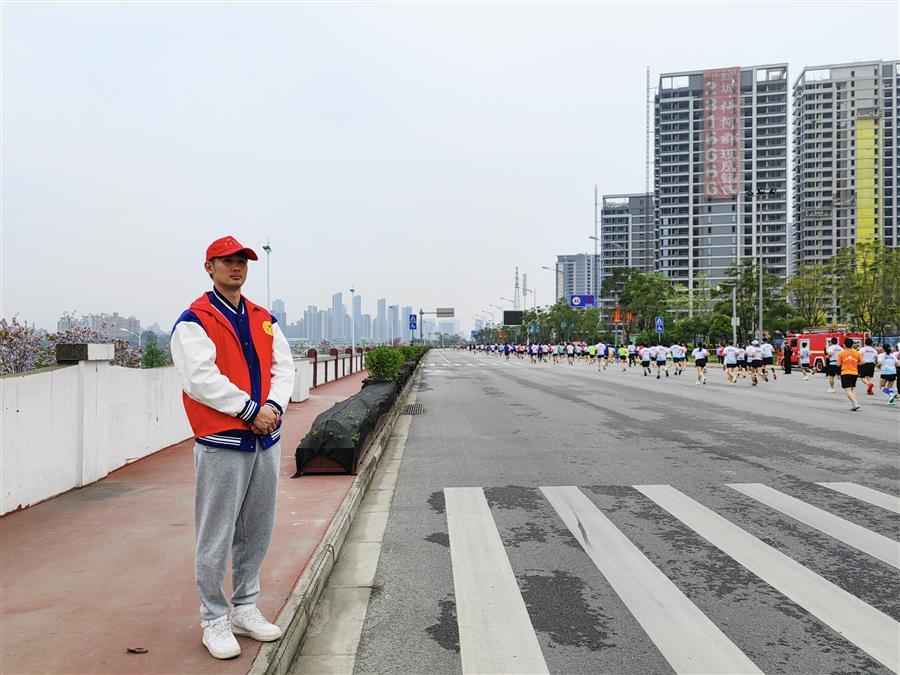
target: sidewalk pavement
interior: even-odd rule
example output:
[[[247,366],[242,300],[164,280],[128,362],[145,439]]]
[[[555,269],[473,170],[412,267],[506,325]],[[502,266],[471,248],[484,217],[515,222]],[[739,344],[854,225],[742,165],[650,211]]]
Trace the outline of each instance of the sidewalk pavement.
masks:
[[[238,636],[243,655],[230,661],[214,660],[200,642],[199,601],[194,587],[193,440],[189,439],[127,466],[96,483],[0,518],[0,643],[0,671],[7,673],[177,673],[190,672],[247,673],[261,644]],[[262,593],[258,606],[274,622],[353,483],[354,476],[312,476],[290,481],[295,469],[294,450],[319,413],[360,390],[364,371],[312,390],[307,401],[289,406],[285,416],[276,526],[261,578]],[[147,648],[146,654],[127,653],[127,648]]]

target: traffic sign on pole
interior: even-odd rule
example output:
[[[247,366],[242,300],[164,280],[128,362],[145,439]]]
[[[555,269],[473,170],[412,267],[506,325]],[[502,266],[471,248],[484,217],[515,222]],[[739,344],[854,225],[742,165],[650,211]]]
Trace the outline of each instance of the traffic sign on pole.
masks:
[[[591,294],[573,294],[569,296],[569,306],[574,309],[580,309],[593,308],[595,305],[595,296]]]
[[[417,314],[408,314],[408,326],[409,330],[414,331],[417,329]]]
[[[660,334],[664,333],[664,318],[661,316],[655,316],[655,324],[656,332]]]

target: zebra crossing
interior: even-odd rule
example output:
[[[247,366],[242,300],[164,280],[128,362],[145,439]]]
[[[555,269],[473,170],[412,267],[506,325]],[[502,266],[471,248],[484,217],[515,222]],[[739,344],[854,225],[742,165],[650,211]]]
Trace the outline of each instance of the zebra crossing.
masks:
[[[671,668],[678,673],[758,673],[764,671],[671,579],[590,499],[584,488],[573,486],[543,486],[538,491]],[[484,490],[478,487],[456,487],[443,489],[463,673],[548,673],[548,666]],[[633,485],[630,489],[644,496],[653,507],[669,515],[781,595],[891,671],[900,673],[900,622],[686,494],[670,485]],[[787,523],[800,523],[869,556],[875,565],[887,566],[891,575],[900,567],[900,543],[817,506],[760,483],[733,483],[722,487],[753,500]],[[898,513],[898,498],[856,483],[819,483],[821,487],[887,511]],[[740,612],[752,612],[753,607],[742,605]]]

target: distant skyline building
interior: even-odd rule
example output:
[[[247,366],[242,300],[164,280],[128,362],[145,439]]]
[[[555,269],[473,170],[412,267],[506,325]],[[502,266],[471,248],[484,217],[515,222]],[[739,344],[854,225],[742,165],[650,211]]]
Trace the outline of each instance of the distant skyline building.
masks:
[[[793,86],[793,208],[795,228],[794,262],[823,264],[842,247],[877,240],[894,247],[900,245],[900,209],[897,174],[899,157],[897,139],[900,104],[900,60],[887,60],[804,67]]]
[[[85,314],[78,319],[70,315],[64,315],[57,321],[57,331],[62,332],[76,328],[83,327],[101,333],[105,333],[137,343],[138,337],[143,331],[140,321],[134,316],[126,317],[119,315],[117,311],[112,313]]]
[[[341,292],[337,292],[332,295],[331,320],[331,340],[338,340],[344,338],[344,319],[345,311],[343,305]]]
[[[767,271],[784,278],[788,271],[787,210],[787,63],[760,66],[711,69],[661,74],[655,100],[655,156],[656,268],[674,282],[680,283],[692,291],[703,276],[712,287],[725,280],[725,271],[743,258],[761,259]]]
[[[411,342],[412,336],[413,338],[412,332],[409,328],[409,319],[410,315],[414,314],[412,306],[407,305],[402,307],[400,313],[400,317],[402,332],[402,337],[405,342]]]
[[[272,303],[272,309],[271,313],[276,317],[278,323],[285,327],[287,322],[285,304],[283,300],[278,298],[275,298]]]
[[[387,305],[386,298],[381,298],[377,300],[377,309],[375,319],[375,331],[373,337],[374,341],[380,342],[388,340]]]
[[[602,199],[600,234],[601,266],[600,286],[617,269],[632,268],[644,273],[655,270],[655,248],[653,220],[654,213],[652,196],[641,193],[604,195]]]
[[[389,322],[388,327],[388,333],[386,338],[389,342],[393,338],[402,338],[401,328],[399,318],[399,307],[395,304],[389,305],[388,320]]]
[[[571,294],[593,294],[595,290],[594,284],[595,274],[599,275],[602,256],[584,253],[566,255],[558,255],[556,266],[557,277],[556,284],[556,298],[567,300]],[[599,292],[599,277],[595,289]]]
[[[353,297],[351,310],[354,334],[357,340],[370,338],[370,336],[364,331],[362,317],[362,296],[356,293]]]

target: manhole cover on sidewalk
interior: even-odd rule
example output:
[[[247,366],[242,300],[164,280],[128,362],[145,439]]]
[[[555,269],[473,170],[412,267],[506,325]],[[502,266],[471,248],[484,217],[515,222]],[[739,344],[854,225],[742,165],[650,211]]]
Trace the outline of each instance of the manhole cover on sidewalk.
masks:
[[[409,404],[405,405],[403,409],[401,414],[406,415],[418,415],[424,413],[424,409],[422,403],[417,403],[413,404]]]

